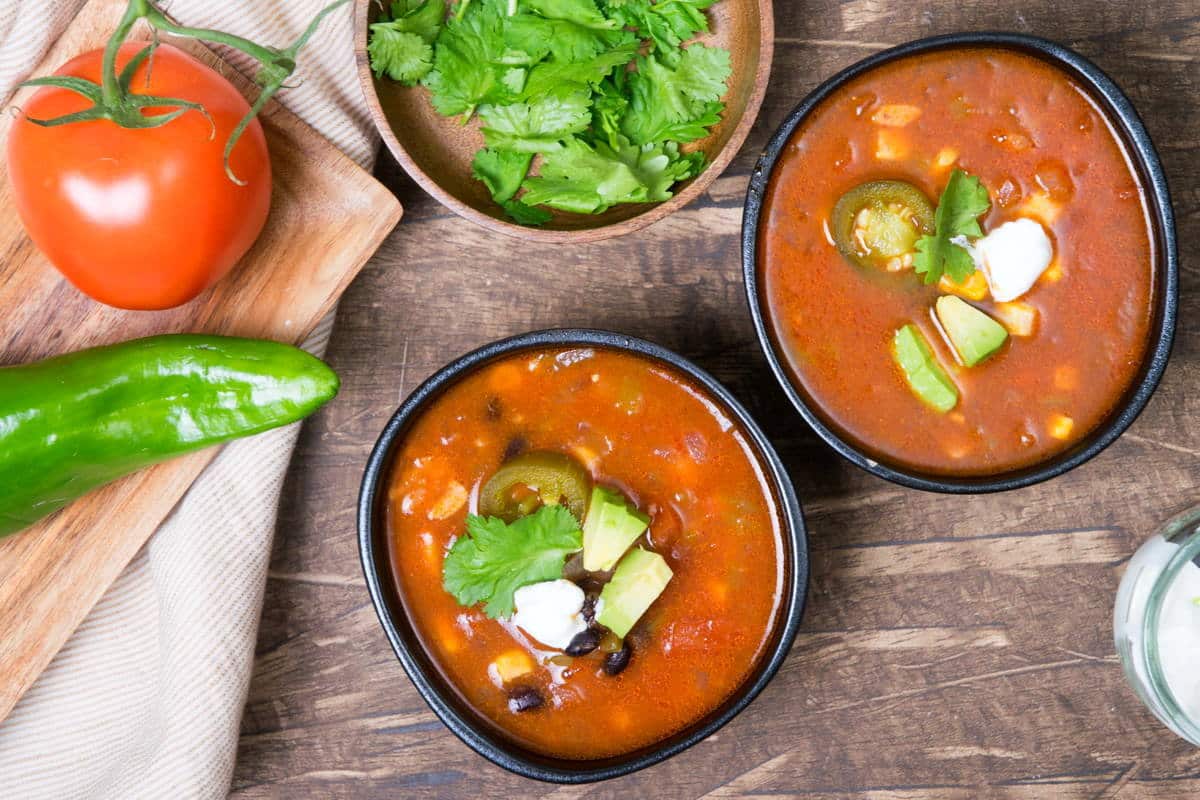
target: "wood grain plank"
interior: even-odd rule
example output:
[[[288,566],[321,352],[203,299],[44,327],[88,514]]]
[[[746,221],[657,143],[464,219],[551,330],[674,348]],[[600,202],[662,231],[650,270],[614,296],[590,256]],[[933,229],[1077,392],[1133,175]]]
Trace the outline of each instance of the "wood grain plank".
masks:
[[[17,218],[8,181],[0,181],[0,298],[0,364],[16,363],[85,347],[162,332],[189,331],[265,337],[298,344],[329,310],[369,256],[400,218],[400,206],[389,192],[283,107],[272,103],[262,115],[274,170],[273,206],[263,234],[231,274],[194,302],[165,312],[126,312],[101,306],[75,291],[31,245]],[[92,494],[22,534],[0,541],[0,721],[4,717],[217,452],[214,448],[143,471]],[[35,74],[44,74],[76,54],[102,44],[125,7],[121,0],[92,0],[53,47]],[[199,45],[184,48],[213,65],[245,91],[250,83]],[[5,113],[0,120],[0,143],[5,139],[14,117]],[[29,90],[18,92],[13,102],[18,106]]]

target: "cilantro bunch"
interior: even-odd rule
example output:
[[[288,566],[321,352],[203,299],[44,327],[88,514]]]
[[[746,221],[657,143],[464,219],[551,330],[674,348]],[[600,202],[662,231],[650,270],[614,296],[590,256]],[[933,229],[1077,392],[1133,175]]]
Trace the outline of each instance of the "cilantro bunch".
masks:
[[[703,152],[684,153],[680,145],[704,137],[720,119],[730,68],[729,51],[686,41],[709,29],[704,11],[713,0],[460,0],[447,21],[445,0],[395,0],[386,19],[372,25],[368,49],[375,72],[411,86],[419,81],[430,90],[435,109],[444,116],[479,117],[486,146],[474,158],[473,172],[515,221],[535,226],[551,219],[546,208],[595,215],[617,204],[659,202],[671,197],[674,184],[700,174],[706,163]]]

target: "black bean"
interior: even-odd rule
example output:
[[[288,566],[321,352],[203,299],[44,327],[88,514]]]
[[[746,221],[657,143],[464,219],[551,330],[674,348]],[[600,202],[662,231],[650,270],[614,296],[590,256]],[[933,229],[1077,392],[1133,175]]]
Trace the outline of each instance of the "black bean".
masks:
[[[509,441],[503,455],[503,461],[508,461],[525,452],[528,447],[528,443],[526,439],[520,436],[516,436]]]
[[[631,660],[632,650],[626,641],[620,650],[608,654],[604,657],[603,664],[603,669],[606,674],[610,676],[615,676],[625,670]]]
[[[581,611],[583,617],[586,623],[590,626],[594,624],[595,620],[595,609],[597,596],[589,594],[585,598]],[[599,637],[597,637],[597,642],[599,641]]]
[[[543,699],[538,690],[532,687],[519,687],[509,691],[508,707],[511,713],[519,713],[535,709],[543,705]]]
[[[588,628],[575,636],[564,650],[567,655],[576,657],[585,655],[595,650],[599,644],[601,635],[598,629],[594,628]]]

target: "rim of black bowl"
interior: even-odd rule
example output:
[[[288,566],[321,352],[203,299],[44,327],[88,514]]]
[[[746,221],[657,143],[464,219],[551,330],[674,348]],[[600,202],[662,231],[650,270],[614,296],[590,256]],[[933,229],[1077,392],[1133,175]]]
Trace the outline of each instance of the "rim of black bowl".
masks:
[[[575,784],[617,778],[663,761],[710,736],[748,706],[774,676],[790,651],[803,615],[809,576],[807,536],[801,507],[790,478],[772,445],[741,403],[707,372],[670,350],[638,338],[596,329],[549,329],[522,334],[491,343],[458,358],[436,372],[408,396],[386,424],[368,459],[358,501],[358,537],[364,577],[379,620],[404,670],[429,707],[456,736],[476,752],[504,769],[525,777],[548,782]],[[386,538],[388,528],[376,499],[384,496],[394,454],[409,425],[443,390],[477,368],[500,357],[528,349],[571,346],[608,348],[628,352],[661,362],[703,387],[737,422],[757,454],[778,505],[789,564],[772,639],[750,676],[725,702],[696,723],[658,743],[622,756],[586,761],[549,758],[526,749],[504,737],[495,726],[474,712],[436,669],[412,628],[392,576]]]
[[[1175,225],[1168,188],[1158,154],[1135,108],[1118,86],[1095,64],[1071,49],[1047,39],[1009,32],[968,32],[922,38],[875,54],[825,80],[796,107],[772,136],[754,168],[746,197],[742,229],[742,256],[745,291],[759,343],[779,384],[804,420],[832,448],[855,465],[879,477],[910,488],[954,494],[988,493],[1022,488],[1056,477],[1090,460],[1118,438],[1138,417],[1157,387],[1169,359],[1174,336],[1178,301],[1178,258]],[[1048,460],[1023,469],[991,475],[958,478],[926,473],[883,462],[846,440],[816,412],[793,381],[779,353],[760,297],[757,264],[758,230],[769,181],[779,157],[797,127],[826,98],[845,83],[888,62],[911,55],[952,48],[989,46],[1016,50],[1042,59],[1061,69],[1089,91],[1123,143],[1146,195],[1156,259],[1155,276],[1157,294],[1150,340],[1137,378],[1114,410],[1097,429],[1073,447]]]

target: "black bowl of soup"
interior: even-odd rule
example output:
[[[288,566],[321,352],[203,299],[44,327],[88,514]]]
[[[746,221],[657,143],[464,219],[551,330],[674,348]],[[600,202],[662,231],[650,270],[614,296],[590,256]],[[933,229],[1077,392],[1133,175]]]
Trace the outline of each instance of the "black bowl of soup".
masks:
[[[366,581],[385,633],[410,679],[437,716],[466,744],[501,767],[538,780],[577,784],[624,775],[668,758],[710,735],[744,709],[774,675],[791,646],[801,619],[808,578],[806,534],[799,502],[773,447],[737,400],[707,373],[665,348],[628,336],[593,330],[546,330],[502,340],[463,356],[434,374],[407,398],[386,425],[368,461],[359,501],[359,543]]]
[[[1131,424],[1149,400],[1169,359],[1177,309],[1178,265],[1173,215],[1161,163],[1129,99],[1096,66],[1075,52],[1043,39],[1008,33],[970,33],[926,38],[866,58],[821,85],[794,110],[770,140],[749,184],[743,226],[743,267],[748,299],[761,346],[777,379],[801,415],[826,442],[854,464],[895,483],[935,492],[978,493],[1025,487],[1075,468],[1103,450]]]

